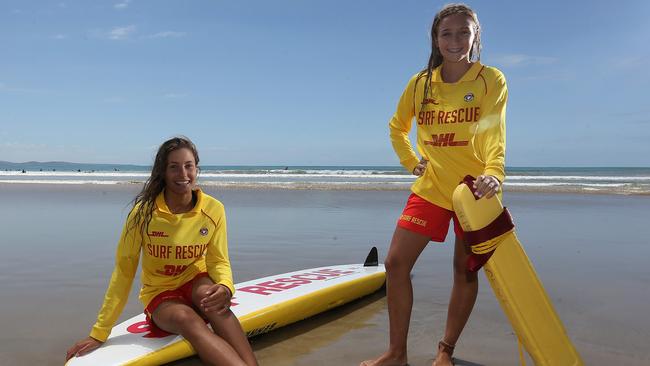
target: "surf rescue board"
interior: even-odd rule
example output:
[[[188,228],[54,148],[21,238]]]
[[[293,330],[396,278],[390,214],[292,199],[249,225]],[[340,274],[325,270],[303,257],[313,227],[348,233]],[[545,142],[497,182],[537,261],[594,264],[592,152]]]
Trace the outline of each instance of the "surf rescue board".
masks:
[[[331,309],[379,290],[385,284],[385,267],[378,263],[377,249],[373,247],[364,264],[337,265],[308,269],[256,279],[235,285],[236,291],[232,301],[231,309],[238,318],[248,337],[262,334]],[[65,366],[128,365],[148,366],[167,363],[193,355],[195,351],[183,337],[176,335],[156,338],[149,332],[144,313],[129,319],[114,327],[108,339],[101,347],[86,355],[70,359]]]
[[[497,196],[488,199],[475,197],[472,186],[474,178],[469,176],[453,192],[453,208],[465,233],[466,241],[472,244],[472,252],[476,253],[480,249],[495,248],[484,266],[486,276],[502,308],[513,328],[519,340],[537,366],[583,366],[583,361],[567,334],[562,322],[559,317],[534,268],[515,233],[511,217]]]

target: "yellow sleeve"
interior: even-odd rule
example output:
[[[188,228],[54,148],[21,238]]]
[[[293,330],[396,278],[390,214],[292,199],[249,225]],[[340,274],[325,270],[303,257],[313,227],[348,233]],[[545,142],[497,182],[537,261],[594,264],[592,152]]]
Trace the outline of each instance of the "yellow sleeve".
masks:
[[[125,224],[118,244],[116,256],[115,265],[105,297],[96,321],[91,331],[90,336],[102,342],[106,340],[125,305],[137,270],[142,242],[142,236],[139,228],[129,228],[131,222],[128,218]]]
[[[219,205],[219,213],[217,216],[215,233],[208,244],[206,256],[206,260],[207,270],[210,277],[216,284],[226,285],[234,296],[235,290],[228,252],[226,215],[223,206]]]
[[[418,74],[411,78],[398,102],[397,110],[389,122],[390,138],[393,147],[400,161],[400,163],[407,171],[412,172],[419,160],[413,148],[409,139],[409,133],[411,129],[413,117],[415,116],[415,109],[414,102],[415,88]]]
[[[481,106],[481,118],[477,126],[478,130],[476,136],[478,149],[477,153],[479,157],[485,164],[484,175],[491,175],[503,182],[505,178],[505,160],[506,138],[506,108],[508,92],[505,78],[502,73],[497,72],[495,80],[489,84],[488,94]]]

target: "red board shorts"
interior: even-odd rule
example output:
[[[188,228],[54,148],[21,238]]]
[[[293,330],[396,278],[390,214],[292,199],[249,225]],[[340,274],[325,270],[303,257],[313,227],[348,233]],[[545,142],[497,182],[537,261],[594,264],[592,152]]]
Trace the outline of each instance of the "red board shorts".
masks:
[[[459,222],[454,212],[443,208],[436,205],[413,193],[409,197],[402,214],[397,223],[398,227],[430,237],[430,241],[440,242],[444,242],[449,228],[450,219],[454,220],[454,232],[458,238],[463,239],[463,232]]]
[[[151,334],[157,337],[163,337],[171,334],[159,328],[152,319],[152,315],[154,312],[163,302],[173,300],[189,306],[196,310],[199,315],[205,320],[208,320],[200,310],[193,304],[192,297],[192,290],[194,282],[198,279],[204,277],[208,277],[208,273],[202,271],[193,278],[176,289],[164,291],[153,298],[149,303],[145,309],[146,321],[148,323]]]

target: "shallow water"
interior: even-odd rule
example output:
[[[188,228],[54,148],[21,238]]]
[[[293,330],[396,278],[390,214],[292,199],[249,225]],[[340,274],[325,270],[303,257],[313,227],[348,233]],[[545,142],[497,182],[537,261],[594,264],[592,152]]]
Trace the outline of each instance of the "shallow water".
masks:
[[[0,327],[6,331],[0,338],[0,365],[61,365],[67,347],[91,329],[111,272],[115,245],[136,186],[0,185],[0,220],[2,260],[0,264]],[[647,225],[650,197],[527,193],[508,193],[505,200],[516,221],[518,234],[586,364],[647,365],[650,361],[650,319],[645,315],[650,297],[650,271],[645,264],[650,255],[650,243],[642,233]],[[396,220],[409,192],[403,191],[219,190],[210,187],[206,191],[221,200],[227,208],[230,252],[236,282],[304,268],[362,261],[371,245],[379,247],[380,259],[385,255]],[[253,345],[261,365],[353,365],[382,351],[387,342],[386,298],[380,293],[339,309],[253,339]],[[430,365],[434,344],[442,335],[451,283],[451,245],[430,244],[414,269],[415,303],[409,341],[410,365]],[[464,365],[518,365],[516,339],[483,277],[477,304],[457,349],[457,356]],[[121,319],[127,318],[142,310],[135,288]],[[174,365],[200,365],[196,357],[174,363]]]

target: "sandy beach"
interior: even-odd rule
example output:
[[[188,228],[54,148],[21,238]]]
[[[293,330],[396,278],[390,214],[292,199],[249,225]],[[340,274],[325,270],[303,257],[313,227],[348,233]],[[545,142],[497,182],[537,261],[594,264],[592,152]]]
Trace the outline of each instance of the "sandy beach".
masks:
[[[62,365],[67,347],[87,334],[94,321],[112,269],[115,246],[131,200],[137,192],[137,185],[56,185],[0,184],[0,219],[2,260],[0,264],[0,329],[0,365]],[[650,296],[650,270],[645,263],[650,256],[650,244],[642,228],[647,226],[650,197],[642,196],[507,192],[504,200],[516,221],[518,234],[570,335],[587,365],[650,365],[650,319],[646,315]],[[376,245],[383,260],[397,219],[409,191],[220,189],[212,187],[205,190],[226,204],[228,219],[230,254],[236,282],[315,266],[361,262],[372,245]],[[316,317],[253,339],[253,347],[261,365],[354,365],[383,351],[387,343],[387,313],[385,296],[382,292]],[[412,366],[430,365],[435,345],[443,331],[451,282],[452,233],[445,244],[430,243],[413,271],[415,302],[409,340],[409,361]],[[519,365],[516,339],[485,278],[481,275],[478,301],[456,350],[457,365]],[[121,320],[142,311],[135,285]],[[173,365],[201,365],[195,357],[173,363]]]

